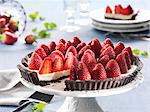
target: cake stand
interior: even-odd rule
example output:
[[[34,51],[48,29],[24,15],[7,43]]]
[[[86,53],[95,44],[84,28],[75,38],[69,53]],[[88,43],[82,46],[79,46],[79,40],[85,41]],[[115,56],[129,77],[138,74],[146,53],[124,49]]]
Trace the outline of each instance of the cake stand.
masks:
[[[108,96],[118,94],[120,94],[128,91],[131,90],[136,87],[141,83],[142,83],[143,79],[144,79],[142,74],[139,72],[135,79],[131,82],[124,86],[110,89],[99,90],[87,91],[64,91],[65,85],[63,80],[60,82],[52,83],[49,85],[43,87],[38,85],[35,85],[27,81],[22,78],[21,77],[21,82],[27,87],[43,93],[50,94],[58,95],[62,96],[66,96],[66,98],[63,105],[55,112],[104,112],[100,106],[97,102],[95,98],[95,97],[104,96]]]

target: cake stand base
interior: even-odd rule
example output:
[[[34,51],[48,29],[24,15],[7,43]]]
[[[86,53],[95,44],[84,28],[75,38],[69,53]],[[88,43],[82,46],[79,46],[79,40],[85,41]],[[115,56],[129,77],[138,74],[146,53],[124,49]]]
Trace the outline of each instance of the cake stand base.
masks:
[[[59,110],[55,112],[86,112],[84,111],[89,112],[104,112],[98,104],[95,98],[91,97],[93,98],[86,98],[72,97],[66,97],[66,98],[63,105],[58,109]]]

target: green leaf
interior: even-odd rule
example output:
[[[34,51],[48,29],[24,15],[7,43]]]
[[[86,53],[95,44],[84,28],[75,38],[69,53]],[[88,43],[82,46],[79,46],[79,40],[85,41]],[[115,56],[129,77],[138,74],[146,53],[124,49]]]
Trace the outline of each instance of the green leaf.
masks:
[[[36,21],[34,20],[38,17],[39,13],[38,11],[35,12],[30,14],[29,17],[32,21]]]
[[[44,21],[46,19],[43,17],[39,17],[40,22],[41,21]]]
[[[134,49],[133,52],[135,55],[139,55],[140,54],[140,50],[138,49]]]
[[[49,27],[49,23],[45,22],[47,23],[44,23],[44,26],[47,30]]]
[[[42,30],[38,33],[39,37],[44,38],[47,36],[47,30]]]
[[[54,22],[50,22],[52,23],[49,23],[49,26],[51,29],[55,29],[57,26]]]
[[[33,34],[34,33],[37,32],[37,27],[36,27],[32,29]]]
[[[142,56],[147,57],[148,57],[148,52],[147,51],[143,51],[141,54]]]
[[[33,106],[32,107],[32,111],[35,112],[43,112],[43,108],[47,105],[43,103],[39,103]]]

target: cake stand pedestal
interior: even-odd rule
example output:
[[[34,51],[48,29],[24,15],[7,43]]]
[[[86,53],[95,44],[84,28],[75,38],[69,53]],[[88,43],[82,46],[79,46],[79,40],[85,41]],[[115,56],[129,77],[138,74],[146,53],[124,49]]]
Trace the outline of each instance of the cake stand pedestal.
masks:
[[[114,88],[101,90],[87,91],[64,91],[65,85],[63,80],[60,82],[54,83],[50,83],[52,84],[43,87],[38,85],[35,85],[27,81],[22,78],[21,77],[21,82],[27,87],[43,93],[48,94],[53,94],[57,95],[66,96],[66,98],[63,105],[55,112],[104,112],[100,106],[97,102],[95,98],[95,97],[102,96],[108,96],[118,94],[120,94],[128,91],[131,90],[136,87],[141,83],[142,83],[143,79],[144,79],[142,74],[140,73],[138,73],[137,77],[133,81],[126,85],[121,87]]]

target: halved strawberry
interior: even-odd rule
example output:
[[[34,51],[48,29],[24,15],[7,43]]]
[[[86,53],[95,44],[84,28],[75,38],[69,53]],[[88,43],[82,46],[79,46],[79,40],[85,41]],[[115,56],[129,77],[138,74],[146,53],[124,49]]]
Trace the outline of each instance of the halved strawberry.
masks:
[[[44,44],[43,44],[39,47],[43,48],[47,55],[47,57],[50,53],[50,50],[48,46]]]
[[[67,41],[65,44],[65,48],[66,52],[67,50],[71,45],[72,47],[72,45],[71,41]]]
[[[97,39],[93,39],[89,44],[91,47],[91,49],[95,54],[97,58],[99,57],[101,49],[102,49],[102,47],[100,43]]]
[[[92,48],[88,45],[85,46],[78,52],[78,56],[79,60],[80,60],[84,53],[87,49],[91,49]]]
[[[94,57],[95,57],[95,53],[90,49],[88,49],[84,52],[87,53],[88,53]]]
[[[128,68],[129,70],[131,67],[131,61],[129,53],[127,51],[123,51],[122,53],[125,57]]]
[[[86,65],[85,66],[84,62],[80,61],[78,67],[79,68],[78,71],[78,79],[81,80],[91,80],[91,76]]]
[[[122,6],[120,5],[116,5],[115,8],[115,14],[121,14],[122,8]]]
[[[116,54],[116,56],[122,52],[122,51],[125,47],[123,43],[121,42],[119,42],[115,45],[114,50]]]
[[[1,15],[0,18],[1,20],[2,18],[5,19],[7,25],[9,23],[11,16]]]
[[[30,59],[29,60],[28,65],[29,69],[34,70],[39,70],[40,66],[42,62],[42,58],[35,52],[33,52]]]
[[[131,61],[131,65],[133,62],[133,55],[131,47],[126,47],[128,48],[124,48],[123,51],[127,51],[129,53]]]
[[[106,64],[106,67],[105,68],[107,75],[108,78],[112,78],[117,77],[121,74],[119,66],[116,60],[112,59]]]
[[[108,77],[107,76],[104,66],[100,63],[96,64],[96,65],[93,69],[91,75],[92,79],[95,80],[104,80]]]
[[[120,68],[121,73],[124,74],[128,72],[128,68],[125,57],[122,53],[120,54],[116,57],[116,61],[117,61]]]
[[[112,14],[112,10],[109,5],[108,7],[107,5],[105,13],[109,13]]]
[[[36,49],[35,51],[43,60],[47,55],[43,48],[40,47]]]
[[[66,52],[65,57],[66,59],[67,57],[69,52],[72,52],[75,57],[77,57],[77,51],[75,47],[74,46],[70,46]]]
[[[82,42],[78,44],[76,48],[77,50],[78,53],[85,45],[86,47],[86,43],[84,42]]]
[[[105,67],[108,62],[110,59],[108,55],[105,55],[99,59],[98,62],[99,63],[100,63]]]
[[[59,43],[61,43],[65,44],[66,42],[62,37],[59,41]]]
[[[53,72],[52,67],[52,62],[50,58],[48,57],[46,57],[42,63],[39,69],[39,74],[48,74]]]
[[[56,50],[58,50],[62,52],[64,55],[66,51],[65,50],[65,45],[63,43],[59,43],[56,47]]]
[[[129,4],[127,7],[122,9],[121,12],[121,14],[125,15],[129,15],[133,13],[133,10],[131,6]]]
[[[3,28],[2,30],[2,34],[6,32],[10,32],[13,33],[15,32],[8,28]]]
[[[110,38],[108,38],[103,42],[102,47],[103,47],[107,44],[108,44],[113,48],[114,48],[113,44]]]
[[[51,41],[51,43],[49,45],[50,52],[54,51],[56,47],[56,43],[53,41]]]
[[[17,22],[11,19],[10,19],[8,28],[14,31],[14,32],[18,31],[19,25],[19,21],[17,21]]]
[[[108,55],[110,59],[114,59],[116,56],[116,55],[112,47],[110,46],[108,47],[101,53],[100,58],[104,56],[104,55]]]
[[[54,62],[55,58],[59,57],[62,58],[63,62],[65,61],[64,56],[65,55],[61,54],[63,53],[58,50],[54,51],[48,56],[51,58],[52,62]]]
[[[63,59],[59,57],[55,58],[55,59],[53,63],[53,72],[56,72],[64,70],[63,69],[63,65],[64,67],[63,63]]]
[[[4,18],[0,18],[0,28],[4,28],[6,24],[6,20]]]
[[[101,54],[107,47],[112,46],[109,44],[107,44],[103,46],[101,50]]]
[[[74,37],[73,38],[73,42],[72,43],[75,48],[80,42],[81,44],[81,40],[76,36]]]
[[[70,75],[70,80],[77,80],[78,71],[77,67],[73,66],[72,66],[70,70],[70,74],[69,77]]]

